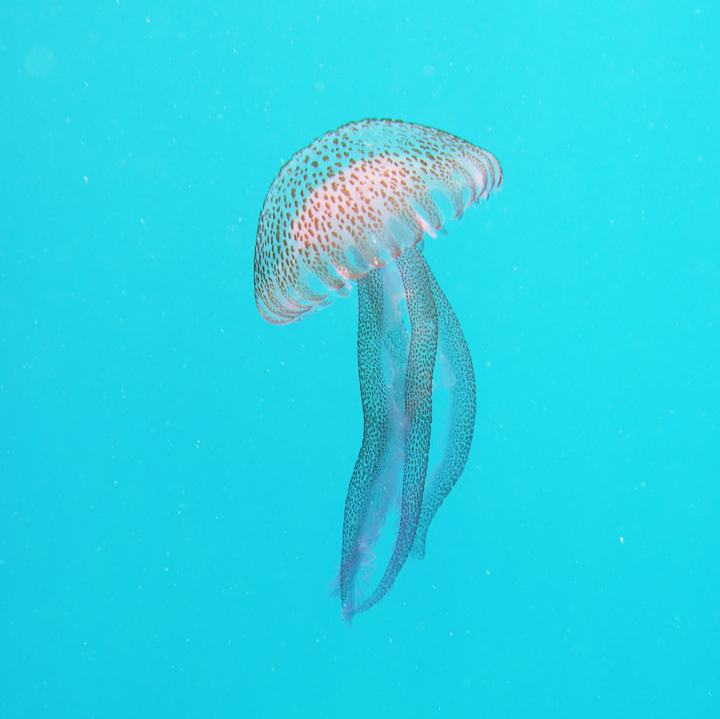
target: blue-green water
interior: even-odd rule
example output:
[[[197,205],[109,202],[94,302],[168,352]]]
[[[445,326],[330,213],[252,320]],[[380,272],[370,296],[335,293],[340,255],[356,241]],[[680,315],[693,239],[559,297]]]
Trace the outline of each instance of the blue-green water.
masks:
[[[715,717],[720,715],[719,433],[720,367],[720,9],[714,1],[438,3],[424,2],[79,2],[20,2],[0,7],[0,717],[394,717]],[[284,160],[327,130],[364,117],[391,117],[441,128],[487,149],[499,158],[506,176],[502,192],[424,248],[426,256],[461,321],[476,364],[478,401],[475,441],[465,473],[431,526],[426,559],[408,563],[387,598],[347,628],[325,590],[339,563],[344,499],[362,434],[355,351],[356,299],[343,300],[292,327],[264,323],[253,304],[252,268],[256,223],[266,191]]]

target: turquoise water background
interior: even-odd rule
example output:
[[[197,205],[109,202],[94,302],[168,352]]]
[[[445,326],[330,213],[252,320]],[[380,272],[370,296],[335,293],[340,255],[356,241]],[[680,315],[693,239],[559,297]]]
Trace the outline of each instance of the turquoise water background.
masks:
[[[3,719],[46,717],[347,717],[523,717],[720,717],[720,401],[720,5],[712,1],[378,2],[29,2],[0,5],[0,714]],[[264,323],[253,304],[252,269],[256,225],[265,194],[284,161],[325,131],[364,117],[389,117],[437,127],[486,148],[500,159],[506,177],[502,191],[426,246],[426,256],[462,324],[476,365],[478,400],[475,440],[466,471],[431,527],[425,560],[408,563],[387,598],[347,628],[326,589],[339,563],[344,499],[362,434],[355,348],[357,309],[354,295],[291,327]]]

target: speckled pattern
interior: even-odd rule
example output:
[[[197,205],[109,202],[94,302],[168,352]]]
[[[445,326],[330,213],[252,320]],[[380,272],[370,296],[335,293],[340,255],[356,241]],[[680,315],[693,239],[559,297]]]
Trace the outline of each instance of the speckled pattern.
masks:
[[[330,303],[335,296],[349,293],[348,281],[360,278],[370,270],[381,267],[421,240],[425,232],[433,237],[446,221],[460,215],[471,204],[487,196],[503,182],[499,163],[490,153],[440,130],[398,121],[367,119],[329,132],[298,153],[282,168],[268,192],[259,221],[255,257],[255,293],[257,308],[266,320],[278,324],[290,323]]]
[[[378,584],[369,596],[356,606],[349,587],[341,585],[344,618],[350,623],[355,614],[366,611],[373,606],[389,591],[410,553],[421,513],[431,434],[432,412],[432,387],[438,337],[438,325],[436,308],[426,264],[418,249],[410,249],[397,264],[404,285],[411,331],[407,360],[404,392],[407,429],[393,428],[393,432],[404,431],[402,494],[400,521],[392,555]],[[353,487],[353,481],[346,505],[346,523],[349,515],[361,518],[367,511],[359,506],[349,513],[348,506]],[[352,554],[343,546],[343,558]]]

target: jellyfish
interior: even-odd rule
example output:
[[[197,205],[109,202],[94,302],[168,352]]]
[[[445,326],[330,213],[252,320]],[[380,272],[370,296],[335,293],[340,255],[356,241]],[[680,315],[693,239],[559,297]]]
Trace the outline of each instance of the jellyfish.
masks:
[[[369,119],[348,124],[328,133],[294,155],[280,170],[266,197],[258,225],[254,265],[255,302],[261,315],[272,324],[285,324],[301,320],[357,287],[358,303],[357,357],[363,418],[363,438],[345,501],[341,558],[336,587],[346,621],[371,608],[389,591],[410,554],[423,559],[428,529],[438,509],[462,473],[471,447],[475,416],[475,378],[469,349],[454,311],[422,255],[424,238],[446,233],[445,225],[502,185],[502,170],[494,155],[455,136],[433,128],[398,121]],[[444,422],[433,422],[433,397],[441,389],[444,393]],[[440,447],[430,469],[431,435]]]

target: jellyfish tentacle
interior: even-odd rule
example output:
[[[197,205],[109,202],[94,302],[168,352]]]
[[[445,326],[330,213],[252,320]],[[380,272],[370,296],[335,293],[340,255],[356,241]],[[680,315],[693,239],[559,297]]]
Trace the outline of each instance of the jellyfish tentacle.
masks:
[[[438,316],[439,350],[444,353],[455,379],[454,385],[450,388],[450,419],[447,444],[444,455],[432,478],[428,481],[423,498],[423,504],[412,550],[413,554],[422,560],[424,556],[427,531],[438,509],[453,487],[463,471],[470,451],[474,430],[476,407],[476,392],[474,371],[470,351],[457,318],[450,304],[426,263],[426,272],[430,282]]]
[[[388,592],[408,557],[412,547],[422,507],[425,479],[427,471],[432,417],[432,381],[437,349],[438,333],[438,321],[431,283],[424,260],[416,247],[407,250],[396,262],[404,285],[411,331],[405,378],[405,411],[407,430],[405,435],[401,509],[398,533],[391,558],[379,583],[370,596],[348,614],[348,620],[354,614],[368,610]]]
[[[340,594],[342,605],[352,610],[354,602],[354,584],[362,560],[360,542],[360,535],[372,485],[386,456],[390,439],[390,417],[388,389],[383,370],[382,328],[384,313],[384,291],[379,272],[370,272],[358,281],[359,312],[357,349],[361,399],[364,421],[362,444],[349,487],[345,505],[340,580]]]

